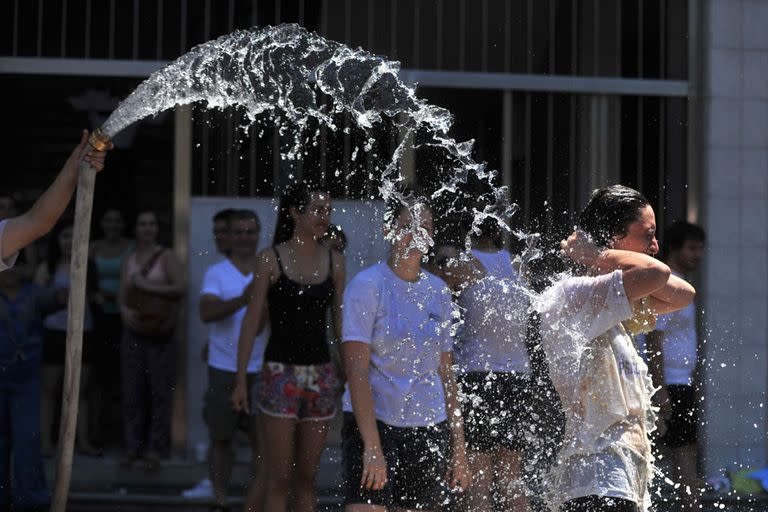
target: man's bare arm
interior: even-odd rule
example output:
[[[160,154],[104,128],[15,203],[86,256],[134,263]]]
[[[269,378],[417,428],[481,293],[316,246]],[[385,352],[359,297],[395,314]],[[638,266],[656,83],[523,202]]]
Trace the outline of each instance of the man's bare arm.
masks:
[[[21,249],[49,232],[67,207],[77,185],[79,165],[80,160],[84,159],[98,171],[103,170],[106,152],[96,150],[88,145],[88,130],[83,130],[80,143],[72,152],[54,181],[46,191],[39,197],[30,210],[19,216],[8,219],[2,237],[0,257],[5,261]]]

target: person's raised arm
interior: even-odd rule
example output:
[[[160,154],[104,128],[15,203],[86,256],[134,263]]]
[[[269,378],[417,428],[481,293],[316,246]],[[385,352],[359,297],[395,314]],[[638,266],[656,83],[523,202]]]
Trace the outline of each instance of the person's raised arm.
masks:
[[[611,249],[599,249],[584,232],[577,230],[561,243],[561,247],[564,253],[574,261],[600,274],[606,274],[621,269],[624,288],[628,301],[633,303],[662,289],[667,283],[672,272],[666,264],[646,254],[630,251]]]
[[[272,250],[266,250],[259,254],[254,273],[253,287],[247,305],[246,311],[241,324],[237,350],[237,370],[235,387],[231,399],[235,410],[249,412],[247,382],[247,370],[256,338],[263,323],[262,318],[266,311],[265,304],[266,304],[268,288],[274,272],[274,264],[272,256]]]
[[[106,152],[96,150],[88,145],[88,130],[83,130],[80,143],[72,152],[52,184],[38,199],[29,211],[19,216],[8,219],[2,237],[2,252],[0,256],[4,262],[21,249],[50,231],[56,223],[68,205],[77,184],[79,163],[81,159],[85,159],[98,171],[103,169]]]
[[[695,298],[696,291],[693,286],[683,279],[675,275],[671,275],[665,285],[651,294],[651,308],[655,314],[664,314],[673,312],[684,308],[690,304]]]
[[[364,445],[363,462],[363,471],[360,485],[367,489],[378,490],[382,489],[387,481],[387,463],[384,456],[375,417],[373,395],[369,380],[369,372],[371,353],[370,344],[357,341],[344,341],[341,349],[354,417]]]

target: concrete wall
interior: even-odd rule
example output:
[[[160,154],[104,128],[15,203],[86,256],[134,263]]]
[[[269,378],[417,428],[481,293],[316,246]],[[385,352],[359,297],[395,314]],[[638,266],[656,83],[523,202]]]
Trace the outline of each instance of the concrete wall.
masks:
[[[726,468],[766,466],[768,451],[766,436],[766,390],[768,386],[768,198],[768,29],[768,0],[707,0],[703,26],[704,99],[704,120],[703,154],[705,159],[704,212],[703,222],[709,236],[704,272],[706,295],[703,302],[708,326],[705,347],[705,434],[706,474],[715,474]]]
[[[190,261],[188,291],[188,307],[187,368],[188,376],[187,401],[188,449],[193,455],[198,444],[207,442],[207,430],[202,418],[203,395],[207,381],[207,368],[200,358],[200,350],[207,336],[208,329],[200,320],[197,313],[199,305],[199,293],[204,273],[208,266],[220,260],[221,256],[215,252],[212,236],[212,217],[218,211],[225,208],[246,208],[254,210],[258,215],[262,224],[260,248],[268,247],[271,243],[276,220],[277,200],[267,199],[212,197],[195,197],[191,204]],[[362,269],[377,262],[385,256],[387,246],[382,235],[383,212],[381,203],[362,203],[354,201],[334,201],[333,206],[332,222],[341,226],[348,238],[349,243],[346,254],[347,279],[351,279]]]

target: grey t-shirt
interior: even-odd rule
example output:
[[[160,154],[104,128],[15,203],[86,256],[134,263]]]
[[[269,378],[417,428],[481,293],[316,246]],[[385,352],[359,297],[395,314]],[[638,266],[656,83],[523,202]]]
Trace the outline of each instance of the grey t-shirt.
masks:
[[[18,256],[18,251],[11,256],[6,260],[0,257],[0,271],[6,270],[14,266],[15,263]],[[0,221],[0,256],[2,253],[2,248],[4,232],[8,219]]]

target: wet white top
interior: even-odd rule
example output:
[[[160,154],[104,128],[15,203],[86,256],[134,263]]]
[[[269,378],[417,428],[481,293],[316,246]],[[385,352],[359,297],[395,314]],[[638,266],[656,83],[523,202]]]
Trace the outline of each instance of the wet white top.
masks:
[[[379,263],[360,272],[347,286],[344,295],[343,322],[343,342],[361,342],[370,344],[371,354],[369,381],[372,391],[376,418],[390,425],[400,427],[415,427],[432,425],[446,420],[443,388],[438,371],[442,353],[451,351],[453,340],[451,334],[453,319],[453,308],[449,291],[444,282],[435,276],[423,271],[417,282],[408,282],[398,277],[386,263]],[[352,412],[348,385],[344,393],[343,406],[345,411]]]
[[[245,315],[246,307],[242,307],[229,317],[210,323],[208,364],[212,367],[221,370],[232,372],[237,372],[237,348],[241,324]],[[253,273],[242,274],[227,258],[210,266],[205,273],[201,290],[201,295],[212,295],[222,300],[229,300],[240,296],[253,278]],[[266,343],[266,328],[256,339],[247,370],[249,373],[260,372],[263,362],[263,354]]]
[[[458,300],[463,316],[463,326],[454,350],[456,363],[460,372],[482,371],[505,372],[527,372],[529,368],[529,358],[526,346],[526,337],[529,303],[528,297],[524,291],[525,283],[520,280],[517,272],[513,267],[510,254],[503,250],[493,253],[474,250],[473,254],[484,266],[487,272],[484,278],[461,293]]]
[[[535,306],[541,315],[542,343],[549,363],[550,373],[566,413],[566,436],[564,445],[550,479],[552,499],[559,503],[570,499],[591,495],[615,497],[635,501],[645,510],[649,506],[648,485],[651,476],[650,465],[652,460],[648,435],[655,420],[650,404],[652,386],[647,368],[621,322],[630,318],[634,313],[624,290],[621,270],[609,274],[593,277],[567,277],[544,292]]]
[[[4,260],[0,256],[0,271],[8,269],[14,266],[19,253],[17,252],[15,253],[6,260]],[[3,236],[6,225],[8,221],[7,219],[0,221],[0,249],[1,251],[3,240]]]

